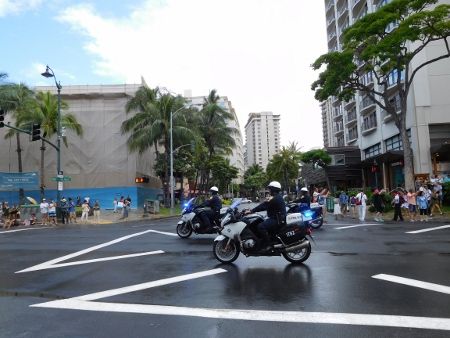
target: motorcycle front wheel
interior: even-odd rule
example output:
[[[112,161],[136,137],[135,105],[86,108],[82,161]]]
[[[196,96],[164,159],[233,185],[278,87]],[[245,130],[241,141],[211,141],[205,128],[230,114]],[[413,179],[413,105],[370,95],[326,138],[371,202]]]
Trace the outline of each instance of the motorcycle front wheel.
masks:
[[[235,241],[231,240],[229,244],[229,238],[226,238],[220,241],[215,241],[213,247],[213,253],[216,259],[223,263],[227,263],[227,264],[231,263],[236,260],[239,255],[240,251]]]
[[[184,238],[188,238],[192,233],[192,228],[190,224],[186,222],[184,222],[182,223],[177,225],[177,226],[176,230],[179,237]]]
[[[301,249],[289,252],[282,252],[283,257],[288,261],[292,263],[297,264],[301,263],[308,259],[310,255],[311,251],[311,245],[309,242],[308,246],[305,247]]]
[[[317,229],[321,227],[323,224],[323,218],[321,218],[316,220],[315,220],[310,223],[310,224],[313,229]]]

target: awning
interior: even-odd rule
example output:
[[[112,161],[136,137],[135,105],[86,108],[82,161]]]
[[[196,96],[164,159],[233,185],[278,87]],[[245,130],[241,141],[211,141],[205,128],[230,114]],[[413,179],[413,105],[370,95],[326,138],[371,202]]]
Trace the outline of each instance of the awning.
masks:
[[[362,161],[362,166],[365,167],[371,166],[374,164],[374,160],[377,164],[386,163],[390,163],[398,161],[403,160],[403,151],[401,150],[391,150],[393,151],[388,151],[385,153],[374,156],[366,159]]]

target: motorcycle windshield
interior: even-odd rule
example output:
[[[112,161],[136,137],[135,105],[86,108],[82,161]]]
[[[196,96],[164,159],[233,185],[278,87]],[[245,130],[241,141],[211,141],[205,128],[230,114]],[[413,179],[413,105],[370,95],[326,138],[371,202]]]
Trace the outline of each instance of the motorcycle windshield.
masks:
[[[191,210],[192,207],[196,198],[194,197],[192,198],[187,202],[183,205],[184,208],[182,213],[186,213],[184,212]]]
[[[236,198],[235,200],[234,198],[232,205],[229,207],[233,209],[237,207],[241,204],[242,200],[242,198]]]

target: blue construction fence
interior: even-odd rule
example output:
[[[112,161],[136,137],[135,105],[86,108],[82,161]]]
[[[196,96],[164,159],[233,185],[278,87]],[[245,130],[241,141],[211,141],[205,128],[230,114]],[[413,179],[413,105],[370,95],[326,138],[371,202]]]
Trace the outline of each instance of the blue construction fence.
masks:
[[[80,197],[82,202],[88,196],[92,205],[98,200],[102,210],[113,209],[113,202],[116,197],[118,201],[122,196],[125,198],[130,197],[132,201],[131,208],[133,209],[142,208],[146,200],[163,200],[163,189],[136,187],[109,187],[105,188],[88,188],[66,189],[61,193],[61,197],[65,197],[67,200],[70,196],[75,202],[78,196]],[[0,191],[0,202],[7,201],[11,207],[19,204],[19,191]],[[25,191],[25,197],[31,197],[39,203],[40,201],[40,190],[34,190],[32,191]],[[45,198],[48,200],[56,200],[57,190],[45,190]]]

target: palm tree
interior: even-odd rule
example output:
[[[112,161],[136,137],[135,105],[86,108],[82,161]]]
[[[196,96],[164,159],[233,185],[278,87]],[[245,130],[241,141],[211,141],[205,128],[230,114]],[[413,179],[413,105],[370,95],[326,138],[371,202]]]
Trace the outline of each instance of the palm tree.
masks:
[[[36,105],[34,92],[22,83],[18,84],[8,83],[0,86],[0,107],[7,112],[12,112],[16,128],[29,128],[25,116],[33,111]],[[11,129],[5,134],[5,139],[16,137],[17,152],[18,160],[18,172],[23,172],[23,166],[21,152],[22,152],[21,143],[20,132],[13,129]],[[24,203],[24,193],[23,189],[19,189],[19,197],[20,203]],[[5,78],[6,74],[3,74],[3,78]]]
[[[292,147],[282,147],[281,151],[277,154],[273,156],[267,167],[267,172],[270,178],[280,180],[284,183],[284,187],[289,193],[290,191],[291,181],[296,178],[297,178],[299,169],[299,156],[298,152],[294,151]]]
[[[261,189],[267,181],[267,176],[264,170],[261,166],[257,164],[253,164],[253,165],[249,167],[246,171],[244,175],[244,187],[249,190],[250,190],[252,194],[252,198],[255,198],[257,195],[257,191]]]
[[[180,96],[174,96],[169,93],[161,94],[158,89],[153,90],[146,88],[138,91],[136,96],[129,101],[127,105],[128,112],[137,110],[137,113],[129,119],[123,122],[121,129],[121,133],[131,133],[127,142],[130,151],[136,151],[142,153],[153,145],[162,145],[164,150],[165,166],[163,169],[164,175],[162,178],[164,188],[166,205],[169,199],[169,172],[170,144],[170,116],[172,115],[172,133],[174,142],[174,146],[190,140],[194,137],[192,130],[186,124],[186,114],[190,111],[188,108],[184,109],[185,105],[185,100]],[[152,91],[156,91],[154,97]],[[176,111],[177,114],[173,115]]]
[[[202,108],[198,115],[199,121],[198,126],[201,126],[198,131],[205,145],[208,150],[208,162],[216,155],[229,154],[235,145],[234,137],[236,130],[228,126],[227,122],[233,119],[233,115],[218,104],[220,97],[215,90],[211,90],[207,98],[206,98]],[[209,170],[202,175],[202,182],[201,186],[205,189],[207,185],[210,174]]]
[[[51,92],[38,92],[36,96],[37,103],[36,108],[31,114],[27,114],[24,118],[25,120],[33,123],[37,123],[41,125],[42,137],[49,140],[58,132],[58,100]],[[70,113],[61,113],[61,127],[75,132],[78,136],[82,136],[83,132],[83,128],[74,115]],[[41,168],[40,172],[41,190],[41,197],[44,197],[44,190],[45,186],[44,183],[45,177],[44,173],[45,163],[45,152],[46,148],[44,140],[41,140],[41,162],[40,164]],[[62,100],[61,105],[61,111],[68,109],[68,104]],[[63,135],[63,141],[66,147],[68,146],[67,137]]]
[[[153,145],[154,145],[156,154],[158,154],[157,141],[158,141],[153,130],[153,122],[158,118],[157,113],[155,113],[154,104],[158,101],[159,90],[158,88],[152,89],[146,86],[141,86],[136,92],[135,96],[128,101],[125,108],[127,113],[136,112],[136,114],[122,123],[121,130],[122,134],[132,132],[127,141],[128,149],[133,152],[137,151],[141,154]]]

